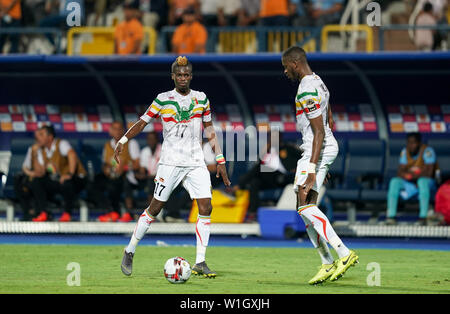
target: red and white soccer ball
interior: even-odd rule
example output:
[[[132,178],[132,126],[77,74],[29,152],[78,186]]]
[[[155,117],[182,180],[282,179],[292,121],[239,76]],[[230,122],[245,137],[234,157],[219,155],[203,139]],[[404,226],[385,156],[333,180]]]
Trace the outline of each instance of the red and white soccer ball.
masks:
[[[164,267],[164,275],[167,280],[171,283],[177,284],[184,283],[190,278],[191,274],[191,269],[190,265],[184,258],[180,257],[174,257],[167,260]]]

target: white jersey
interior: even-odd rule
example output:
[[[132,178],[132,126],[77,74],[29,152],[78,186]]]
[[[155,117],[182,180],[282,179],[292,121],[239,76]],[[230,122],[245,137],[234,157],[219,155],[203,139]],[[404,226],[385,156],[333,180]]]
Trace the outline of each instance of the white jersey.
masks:
[[[313,74],[304,76],[300,82],[295,102],[296,102],[296,111],[297,129],[301,132],[303,142],[301,148],[307,156],[312,154],[312,144],[314,136],[310,123],[310,119],[314,119],[322,115],[325,133],[323,148],[329,144],[332,145],[337,145],[332,132],[328,125],[328,109],[330,94],[327,88],[319,76],[313,73]]]
[[[210,103],[205,94],[202,92],[191,90],[189,94],[185,96],[181,95],[175,89],[170,91],[159,94],[148,109],[141,119],[148,123],[154,118],[160,116],[163,124],[163,142],[159,164],[185,167],[198,166],[202,166],[206,167],[204,157],[202,146],[202,123],[211,121]]]

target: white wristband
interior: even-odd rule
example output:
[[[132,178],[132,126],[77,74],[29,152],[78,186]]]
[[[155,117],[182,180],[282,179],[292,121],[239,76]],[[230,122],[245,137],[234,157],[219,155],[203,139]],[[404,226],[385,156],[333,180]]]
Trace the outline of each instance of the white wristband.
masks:
[[[311,163],[311,161],[308,165],[307,172],[310,173],[316,173],[316,165],[315,163]]]
[[[127,143],[128,142],[128,138],[125,136],[124,136],[119,140],[119,144],[120,143],[123,145]]]

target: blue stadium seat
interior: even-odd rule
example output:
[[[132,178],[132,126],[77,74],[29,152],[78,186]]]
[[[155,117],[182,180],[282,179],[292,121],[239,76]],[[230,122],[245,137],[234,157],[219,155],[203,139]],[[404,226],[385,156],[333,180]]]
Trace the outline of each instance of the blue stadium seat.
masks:
[[[348,159],[347,178],[354,178],[366,175],[373,176],[379,176],[383,173],[384,167],[385,143],[381,140],[349,140],[348,145]],[[349,181],[349,185],[354,183]]]
[[[339,147],[339,153],[338,155],[331,166],[329,172],[331,175],[331,181],[329,185],[334,188],[338,188],[342,186],[344,176],[345,166],[345,158],[347,149],[346,142],[345,140],[340,139],[338,140],[337,140]]]
[[[11,159],[10,161],[8,173],[5,186],[3,190],[2,197],[9,199],[13,199],[15,198],[14,189],[14,176],[22,171],[22,165],[26,155],[26,151],[25,149],[25,153],[19,153],[13,154]]]
[[[12,156],[13,157],[18,154],[26,154],[29,147],[33,145],[35,141],[34,138],[30,137],[26,137],[24,138],[15,138],[11,140],[10,148]]]
[[[328,196],[335,200],[348,200],[355,201],[361,199],[367,199],[375,197],[374,193],[379,193],[380,183],[382,178],[384,163],[385,146],[384,141],[378,140],[349,140],[347,144],[346,164],[344,182],[340,188],[327,191]],[[372,190],[377,192],[371,193]]]
[[[102,162],[102,154],[104,145],[108,138],[87,138],[82,140],[81,147],[81,151],[80,158],[84,166],[87,167],[89,163],[92,163],[93,168],[95,173],[101,172]]]
[[[11,156],[6,183],[2,192],[2,197],[9,199],[14,199],[15,196],[14,191],[14,176],[22,171],[22,165],[26,155],[28,149],[34,142],[34,138],[30,137],[26,137],[22,138],[16,138],[12,139],[10,144]]]
[[[79,139],[75,139],[71,138],[71,139],[64,138],[64,140],[67,140],[72,147],[74,149],[78,156],[80,156],[81,152],[81,148],[80,141]]]
[[[406,145],[405,139],[390,139],[388,146],[388,153],[386,159],[384,175],[382,186],[382,189],[387,190],[390,180],[397,175],[399,164],[399,160],[400,154],[402,150]]]
[[[330,168],[331,180],[331,188],[327,189],[327,196],[333,200],[344,201],[355,201],[359,199],[359,188],[354,187],[352,188],[347,186],[346,183],[347,145],[347,141],[338,138],[339,153],[335,160]]]

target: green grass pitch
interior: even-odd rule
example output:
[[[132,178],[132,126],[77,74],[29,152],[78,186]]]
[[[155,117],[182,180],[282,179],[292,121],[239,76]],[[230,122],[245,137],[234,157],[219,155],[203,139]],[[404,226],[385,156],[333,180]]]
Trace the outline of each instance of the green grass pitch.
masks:
[[[343,278],[335,282],[329,282],[316,286],[311,286],[306,283],[315,273],[321,262],[314,249],[210,247],[207,253],[207,264],[219,274],[215,279],[192,276],[186,284],[174,285],[167,282],[163,275],[163,265],[168,258],[175,256],[182,256],[192,263],[195,261],[195,247],[165,247],[143,246],[138,247],[135,257],[133,273],[132,277],[125,277],[120,270],[123,247],[115,246],[47,245],[0,245],[0,265],[1,270],[0,293],[176,293],[180,294],[191,293],[197,294],[218,293],[222,294],[235,293],[239,294],[266,293],[270,294],[285,293],[450,293],[450,252],[432,251],[390,250],[361,249],[356,251],[360,257],[360,262],[356,267],[352,267]],[[66,279],[71,271],[65,269],[70,262],[80,263],[80,286],[68,286]],[[380,265],[380,286],[367,286],[367,278],[373,270],[367,270],[367,265],[373,261]]]

